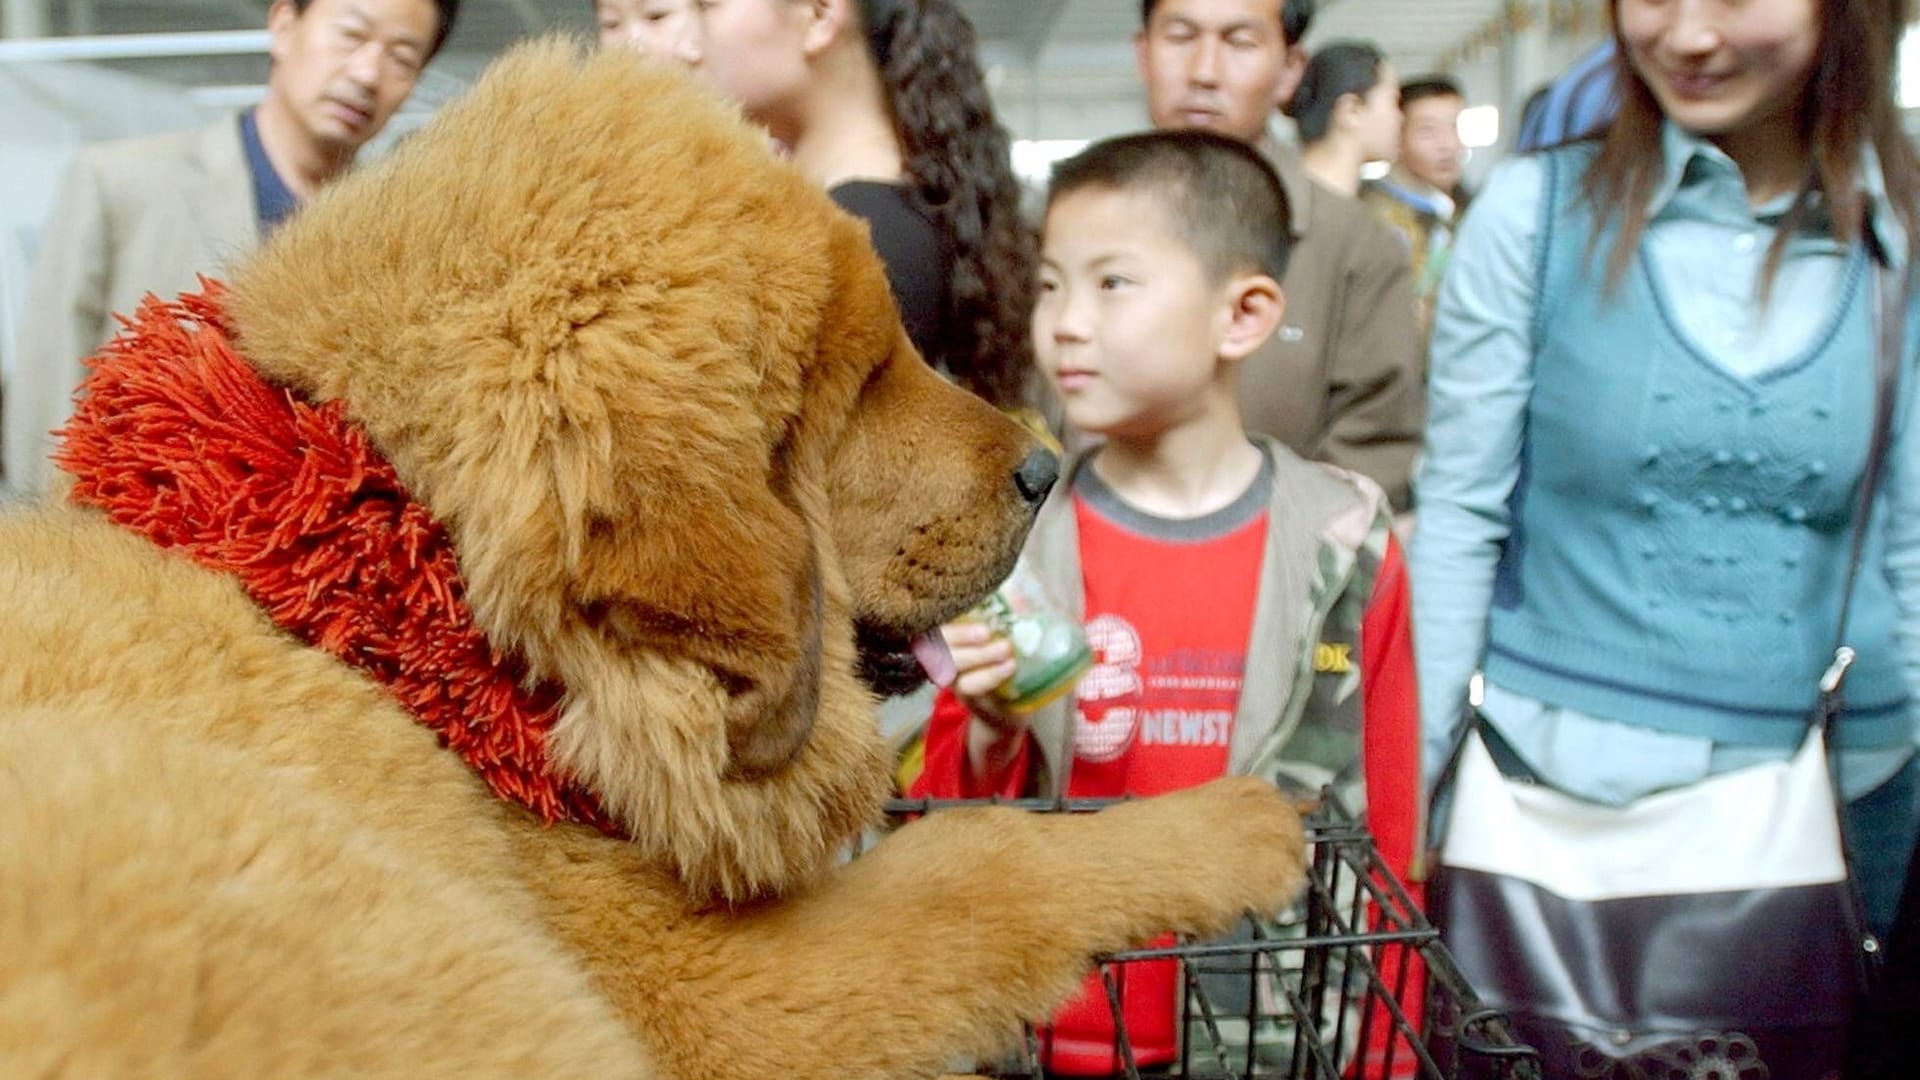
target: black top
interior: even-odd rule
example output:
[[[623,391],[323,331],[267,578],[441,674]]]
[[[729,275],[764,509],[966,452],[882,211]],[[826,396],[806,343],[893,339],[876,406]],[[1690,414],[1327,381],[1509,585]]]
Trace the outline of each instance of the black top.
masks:
[[[951,255],[946,240],[935,223],[909,201],[903,185],[855,179],[830,188],[829,195],[842,209],[868,222],[873,246],[885,265],[891,289],[909,337],[929,362],[938,364],[939,345],[944,328],[950,284]]]

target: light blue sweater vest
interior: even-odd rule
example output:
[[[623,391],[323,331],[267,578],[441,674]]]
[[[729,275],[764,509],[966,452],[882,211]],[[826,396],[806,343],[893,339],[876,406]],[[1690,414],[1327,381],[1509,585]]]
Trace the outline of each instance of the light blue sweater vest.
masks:
[[[1851,257],[1838,310],[1802,356],[1753,380],[1732,375],[1684,337],[1647,259],[1639,259],[1611,296],[1576,287],[1594,220],[1577,187],[1593,147],[1581,145],[1550,153],[1540,240],[1533,379],[1520,481],[1512,497],[1513,529],[1498,565],[1485,668],[1489,681],[1552,704],[1724,742],[1785,746],[1802,739],[1819,675],[1829,664],[1873,406],[1873,274],[1863,253]],[[1846,637],[1859,654],[1847,685],[1847,746],[1889,746],[1909,738],[1905,688],[1896,645],[1894,596],[1884,574],[1885,511],[1875,511]],[[1605,259],[1611,235],[1603,235],[1594,259]]]

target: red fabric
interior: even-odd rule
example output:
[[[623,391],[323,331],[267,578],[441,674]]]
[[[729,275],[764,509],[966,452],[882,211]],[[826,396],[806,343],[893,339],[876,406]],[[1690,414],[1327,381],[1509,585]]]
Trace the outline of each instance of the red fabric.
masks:
[[[1411,602],[1404,560],[1398,542],[1390,539],[1362,620],[1360,642],[1363,712],[1363,750],[1368,809],[1367,825],[1388,867],[1405,882],[1418,844],[1423,843],[1418,702],[1411,625]]]
[[[1408,580],[1402,550],[1390,540],[1362,619],[1359,648],[1363,718],[1363,767],[1368,796],[1367,824],[1388,868],[1418,904],[1424,900],[1421,885],[1407,881],[1415,849],[1421,838],[1423,809],[1420,800],[1418,698],[1414,672]],[[1033,758],[1031,739],[1026,737],[1008,770],[984,781],[970,775],[965,744],[972,714],[951,691],[942,691],[937,700],[926,733],[926,769],[915,783],[916,797],[954,798],[1011,797],[1024,793]],[[1378,951],[1383,986],[1406,988],[1397,1000],[1417,1031],[1423,1018],[1424,965],[1404,947],[1390,946]],[[1347,1071],[1353,1076],[1382,1077],[1392,1031],[1378,1023],[1365,1050]],[[1418,1062],[1404,1043],[1393,1048],[1394,1076],[1412,1075]]]
[[[1013,755],[1004,768],[987,777],[976,777],[971,769],[967,749],[967,733],[974,719],[971,712],[950,687],[941,689],[936,696],[924,740],[924,764],[908,791],[909,798],[1016,798],[1023,794],[1030,768],[1032,738],[1023,735]]]
[[[1096,662],[1076,688],[1073,765],[1067,791],[1069,797],[1147,796],[1192,787],[1226,774],[1233,717],[1240,695],[1268,524],[1266,512],[1228,534],[1203,541],[1171,541],[1140,535],[1108,519],[1084,499],[1074,499],[1083,582],[1086,629]],[[1095,972],[1039,1033],[1046,1068],[1064,1075],[1108,1076],[1123,1071],[1113,1010],[1103,979]],[[1114,973],[1129,1045],[1138,1066],[1166,1064],[1178,1058],[1179,965],[1171,959],[1122,965]]]
[[[1408,890],[1415,905],[1424,907],[1423,885],[1409,881],[1414,852],[1423,839],[1418,701],[1412,640],[1410,591],[1403,556],[1397,541],[1391,537],[1362,621],[1360,643],[1363,708],[1363,764],[1368,800],[1367,825],[1389,871]],[[1398,998],[1414,1030],[1421,1030],[1425,997],[1425,970],[1418,954],[1399,946],[1388,946],[1378,951],[1383,986],[1407,988]],[[1390,1024],[1376,1025],[1358,1067],[1360,1076],[1380,1077],[1394,1033]],[[1394,1076],[1413,1076],[1418,1061],[1405,1043],[1393,1048]],[[1381,921],[1377,912],[1372,919],[1377,930]]]
[[[474,624],[452,547],[442,527],[404,490],[397,476],[336,401],[316,405],[265,381],[233,348],[221,303],[224,288],[203,278],[204,291],[169,305],[149,296],[122,334],[93,359],[55,461],[75,478],[69,498],[102,511],[110,520],[208,568],[233,576],[280,627],[383,684],[403,706],[473,767],[496,794],[550,821],[575,821],[622,835],[589,791],[553,774],[545,744],[564,690],[553,683],[525,688],[521,664],[496,650]]]
[[[1113,1008],[1101,971],[1089,975],[1075,996],[1057,1010],[1050,1025],[1036,1029],[1041,1063],[1050,1075],[1104,1077],[1124,1075],[1125,1066],[1113,1017]],[[1178,1059],[1181,974],[1179,960],[1168,958],[1117,963],[1109,968],[1125,1022],[1127,1040],[1137,1067],[1171,1064]],[[1174,946],[1174,935],[1163,935],[1144,944],[1148,949]]]
[[[1171,541],[1140,535],[1106,518],[1084,499],[1074,499],[1082,570],[1086,629],[1096,662],[1076,688],[1074,759],[1068,794],[1077,797],[1145,796],[1191,787],[1226,774],[1232,724],[1243,680],[1268,521],[1264,511],[1231,533],[1203,541]]]

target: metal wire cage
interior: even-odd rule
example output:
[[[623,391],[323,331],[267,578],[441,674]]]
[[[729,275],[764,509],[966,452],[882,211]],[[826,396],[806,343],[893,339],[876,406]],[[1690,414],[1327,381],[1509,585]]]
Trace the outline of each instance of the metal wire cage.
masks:
[[[1328,793],[1306,820],[1310,851],[1306,890],[1293,907],[1276,918],[1247,917],[1228,937],[1207,941],[1173,940],[1098,958],[1097,972],[1114,1038],[1092,1074],[1138,1080],[1173,1076],[1199,1080],[1388,1080],[1438,1078],[1521,1080],[1541,1076],[1534,1051],[1514,1042],[1504,1015],[1481,1005],[1401,882],[1389,871],[1371,837]],[[1123,1002],[1131,989],[1155,979],[1176,1001],[1171,1054],[1136,1054]],[[1006,1080],[1048,1080],[1089,1075],[1083,1046],[1077,1064],[1062,1064],[1050,1031],[1029,1029],[1020,1052],[979,1071]],[[1091,812],[1115,800],[993,800],[1037,812]],[[888,810],[896,816],[915,815],[987,800],[894,800]]]

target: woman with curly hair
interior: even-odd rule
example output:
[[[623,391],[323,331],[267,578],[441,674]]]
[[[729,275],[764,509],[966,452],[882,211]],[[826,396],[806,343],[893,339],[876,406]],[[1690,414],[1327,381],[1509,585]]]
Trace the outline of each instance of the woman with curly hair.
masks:
[[[788,150],[794,163],[828,189],[835,202],[868,222],[910,336],[930,362],[988,401],[1005,409],[1023,405],[1031,357],[1028,339],[1035,261],[1033,239],[1019,217],[1020,190],[1009,163],[1007,135],[996,119],[977,60],[972,26],[951,0],[700,0],[696,67]]]

